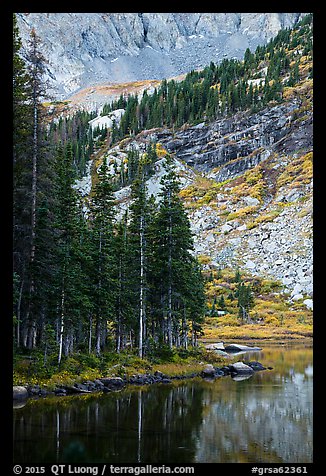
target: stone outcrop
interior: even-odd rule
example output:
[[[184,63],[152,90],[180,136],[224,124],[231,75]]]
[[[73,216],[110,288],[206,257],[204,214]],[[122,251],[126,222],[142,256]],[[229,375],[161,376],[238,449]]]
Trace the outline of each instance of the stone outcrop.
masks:
[[[238,113],[228,118],[217,120],[204,127],[194,126],[186,128],[175,133],[173,137],[165,131],[157,134],[157,138],[163,143],[170,153],[174,153],[179,160],[183,160],[189,165],[202,172],[209,172],[209,176],[218,182],[221,182],[241,174],[245,171],[254,167],[269,157],[272,152],[293,153],[298,147],[299,142],[302,149],[311,147],[313,139],[312,128],[312,116],[307,117],[305,121],[293,123],[294,111],[299,107],[299,101],[293,100],[287,103],[264,109],[254,114],[247,112]]]

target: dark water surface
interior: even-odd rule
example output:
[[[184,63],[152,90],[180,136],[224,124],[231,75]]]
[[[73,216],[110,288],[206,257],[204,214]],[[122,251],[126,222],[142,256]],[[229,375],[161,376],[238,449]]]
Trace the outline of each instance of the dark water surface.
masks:
[[[210,382],[199,379],[141,387],[129,387],[119,392],[68,397],[29,400],[24,407],[14,409],[14,463],[98,463],[107,462],[112,464],[131,463],[159,463],[163,464],[200,462],[303,463],[312,462],[312,347],[302,345],[280,346],[263,346],[263,351],[239,356],[239,360],[257,360],[273,369],[256,373],[248,380],[234,381],[229,375]]]

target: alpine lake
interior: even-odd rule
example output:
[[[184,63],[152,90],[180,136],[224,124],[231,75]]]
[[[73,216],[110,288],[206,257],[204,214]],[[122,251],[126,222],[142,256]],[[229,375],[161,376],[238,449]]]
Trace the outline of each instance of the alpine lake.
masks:
[[[256,372],[248,378],[236,380],[226,376],[212,380],[199,378],[174,381],[168,384],[156,384],[145,386],[128,386],[120,391],[73,396],[31,399],[14,407],[14,461],[19,464],[62,463],[104,463],[119,464],[130,463],[175,464],[200,463],[312,463],[313,405],[313,354],[312,343],[279,343],[255,342],[262,350],[239,355],[239,360],[250,361],[255,360],[272,369]]]

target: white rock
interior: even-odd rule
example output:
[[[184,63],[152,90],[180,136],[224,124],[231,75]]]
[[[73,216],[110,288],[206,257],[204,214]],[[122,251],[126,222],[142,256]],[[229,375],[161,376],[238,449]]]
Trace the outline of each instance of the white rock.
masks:
[[[257,247],[257,243],[256,240],[255,240],[251,238],[249,238],[247,242],[248,243],[248,247],[251,248],[255,248]]]
[[[300,294],[295,294],[292,298],[293,301],[297,301],[301,299],[303,299],[303,294],[299,293]]]
[[[254,269],[256,268],[256,264],[251,260],[248,260],[245,265],[245,267],[250,269]]]
[[[256,198],[250,196],[246,196],[244,197],[243,198],[243,199],[248,206],[255,206],[259,204],[259,200]]]
[[[294,288],[291,294],[292,297],[301,293],[302,289],[302,285],[299,283],[297,283],[294,287]]]
[[[232,226],[228,225],[229,224],[224,224],[221,228],[221,232],[223,233],[228,232],[232,230]]]
[[[225,349],[231,351],[258,351],[262,350],[261,348],[252,346],[249,346],[241,344],[237,344],[231,343],[233,344],[227,344],[229,345],[225,346]]]
[[[308,309],[313,310],[313,300],[311,299],[305,299],[303,302],[306,306]]]
[[[211,350],[223,350],[225,349],[224,344],[223,342],[217,342],[219,343],[214,343],[206,345],[206,349]]]
[[[265,250],[271,253],[275,252],[278,248],[277,244],[274,242],[269,242],[266,240],[264,241],[263,241],[262,245],[264,249]]]
[[[252,368],[242,362],[237,362],[230,365],[230,368],[237,373],[246,373],[246,374],[250,373],[250,374],[254,372]]]
[[[206,240],[208,242],[214,242],[215,240],[214,234],[212,233],[211,233],[207,235]]]
[[[242,225],[236,228],[237,230],[242,231],[246,230],[247,229],[247,225],[245,224]]]

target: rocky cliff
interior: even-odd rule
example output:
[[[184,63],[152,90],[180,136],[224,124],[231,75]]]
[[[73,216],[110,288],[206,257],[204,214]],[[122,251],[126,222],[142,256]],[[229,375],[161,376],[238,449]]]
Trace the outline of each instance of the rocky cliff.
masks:
[[[211,61],[217,62],[225,57],[233,57],[242,58],[246,47],[253,49],[277,34],[279,29],[292,26],[305,14],[299,13],[18,13],[18,23],[24,46],[26,45],[31,27],[35,29],[43,44],[43,52],[48,61],[48,76],[57,96],[63,98],[80,88],[104,82],[124,82],[145,79],[162,79],[178,75],[205,66]]]

